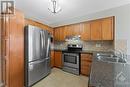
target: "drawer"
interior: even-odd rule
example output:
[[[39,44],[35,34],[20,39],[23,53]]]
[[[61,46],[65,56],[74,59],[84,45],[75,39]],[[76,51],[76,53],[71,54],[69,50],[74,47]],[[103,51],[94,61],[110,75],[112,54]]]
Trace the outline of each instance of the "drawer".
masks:
[[[81,54],[81,57],[90,57],[91,54]]]

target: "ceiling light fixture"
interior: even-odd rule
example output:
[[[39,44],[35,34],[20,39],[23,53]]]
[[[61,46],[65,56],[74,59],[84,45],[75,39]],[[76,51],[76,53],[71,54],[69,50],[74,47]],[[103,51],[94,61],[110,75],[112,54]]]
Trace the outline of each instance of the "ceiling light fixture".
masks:
[[[56,13],[60,12],[61,10],[61,8],[58,3],[57,0],[51,0],[49,8],[48,7],[49,11],[50,11],[55,14]]]

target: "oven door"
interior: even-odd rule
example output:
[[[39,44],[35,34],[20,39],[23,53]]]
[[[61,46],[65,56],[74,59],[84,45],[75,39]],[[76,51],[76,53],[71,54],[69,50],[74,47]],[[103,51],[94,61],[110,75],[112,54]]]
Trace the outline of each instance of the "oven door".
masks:
[[[72,67],[75,68],[79,68],[79,54],[77,53],[63,53],[63,62],[64,66]]]

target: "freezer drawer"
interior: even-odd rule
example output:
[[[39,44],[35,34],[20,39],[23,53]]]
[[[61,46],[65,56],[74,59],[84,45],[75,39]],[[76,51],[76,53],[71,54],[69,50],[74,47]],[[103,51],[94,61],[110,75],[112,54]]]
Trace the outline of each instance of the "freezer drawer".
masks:
[[[29,64],[28,67],[29,65],[28,70],[28,85],[30,86],[38,81],[47,75],[47,61],[45,59],[41,61],[37,61],[29,63]]]
[[[51,72],[50,61],[50,57],[48,57],[47,59],[46,57],[47,66],[46,70],[47,69],[46,71],[48,72],[45,73],[49,74]]]

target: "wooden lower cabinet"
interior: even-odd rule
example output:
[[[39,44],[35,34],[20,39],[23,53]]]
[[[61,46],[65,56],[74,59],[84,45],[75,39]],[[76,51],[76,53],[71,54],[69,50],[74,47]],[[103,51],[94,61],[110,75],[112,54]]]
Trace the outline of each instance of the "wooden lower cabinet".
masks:
[[[54,67],[54,51],[51,51],[51,67]]]
[[[60,51],[55,51],[54,54],[54,66],[58,68],[62,68],[62,52]]]
[[[81,58],[80,69],[80,73],[83,75],[89,76],[90,74],[91,67],[92,59],[92,54],[81,54]]]

